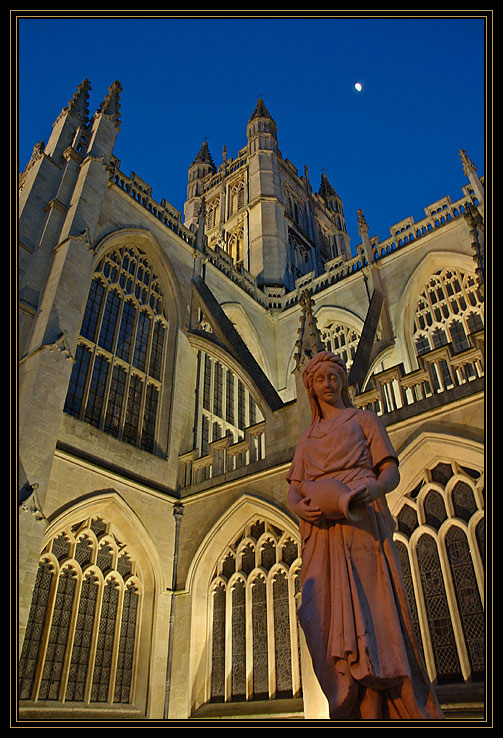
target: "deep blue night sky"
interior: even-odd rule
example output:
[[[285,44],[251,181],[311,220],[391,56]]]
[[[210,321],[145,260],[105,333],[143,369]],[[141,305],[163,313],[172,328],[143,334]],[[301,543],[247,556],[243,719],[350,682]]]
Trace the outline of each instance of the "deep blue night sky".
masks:
[[[458,153],[464,147],[483,175],[485,146],[485,20],[479,17],[394,17],[271,18],[204,18],[192,17],[87,18],[71,13],[66,18],[18,17],[18,52],[19,170],[25,167],[36,142],[49,139],[53,123],[85,77],[92,83],[90,114],[96,110],[114,79],[122,82],[121,127],[115,151],[125,175],[134,170],[153,187],[153,197],[159,201],[164,197],[183,213],[188,169],[206,136],[216,166],[221,163],[224,144],[231,158],[246,144],[246,125],[260,95],[277,124],[279,149],[303,175],[306,163],[313,188],[317,191],[323,169],[341,198],[353,247],[358,241],[356,211],[362,207],[372,235],[388,238],[390,226],[412,214],[417,221],[424,217],[424,207],[447,194],[454,200],[462,196],[461,187],[467,183]],[[363,85],[360,93],[353,87],[357,81]]]

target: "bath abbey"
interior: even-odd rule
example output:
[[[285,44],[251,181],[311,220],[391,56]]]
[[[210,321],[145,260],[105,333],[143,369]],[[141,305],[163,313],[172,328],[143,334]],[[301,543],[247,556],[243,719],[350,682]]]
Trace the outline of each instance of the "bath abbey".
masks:
[[[427,672],[447,720],[484,718],[486,666],[484,482],[485,475],[484,178],[466,150],[453,153],[466,178],[462,189],[428,205],[421,220],[405,215],[381,241],[361,210],[349,215],[326,172],[317,183],[282,155],[273,108],[262,99],[251,101],[249,119],[243,121],[243,148],[217,159],[205,140],[188,153],[187,195],[183,213],[152,196],[152,188],[136,172],[124,173],[113,149],[120,131],[121,83],[113,82],[93,116],[88,112],[90,81],[84,80],[58,115],[46,143],[40,140],[19,178],[18,273],[18,377],[17,632],[17,718],[22,721],[65,720],[161,721],[204,720],[323,720],[329,716],[298,621],[302,564],[298,520],[287,504],[287,476],[298,439],[312,418],[301,375],[305,364],[322,348],[345,360],[352,403],[381,417],[399,460],[400,484],[387,495],[412,623]],[[350,243],[345,218],[358,224],[359,243]]]

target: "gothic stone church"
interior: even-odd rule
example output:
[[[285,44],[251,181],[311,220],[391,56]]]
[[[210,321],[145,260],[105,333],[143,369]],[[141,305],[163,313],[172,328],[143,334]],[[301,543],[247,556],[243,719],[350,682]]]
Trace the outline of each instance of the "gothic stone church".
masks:
[[[55,121],[48,143],[37,143],[19,181],[19,717],[31,720],[59,719],[324,718],[327,714],[296,619],[301,565],[298,524],[286,503],[286,474],[299,436],[311,417],[300,378],[304,363],[322,346],[347,360],[353,403],[381,415],[400,459],[401,485],[388,496],[412,616],[425,663],[448,717],[483,715],[484,665],[484,185],[466,151],[459,152],[467,181],[461,192],[427,206],[419,223],[409,216],[392,227],[386,241],[371,236],[363,212],[357,212],[360,242],[351,251],[341,199],[325,174],[316,185],[280,153],[276,123],[261,98],[243,126],[243,149],[216,164],[205,141],[189,168],[184,215],[164,200],[155,201],[150,186],[134,172],[125,175],[113,150],[120,126],[120,83],[114,82],[93,117],[88,112],[90,83],[86,79]]]

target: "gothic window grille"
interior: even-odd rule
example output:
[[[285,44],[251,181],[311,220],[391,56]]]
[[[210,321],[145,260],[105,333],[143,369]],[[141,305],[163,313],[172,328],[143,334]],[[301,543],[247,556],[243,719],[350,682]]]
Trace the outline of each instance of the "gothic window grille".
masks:
[[[46,629],[45,625],[49,614],[49,599],[53,583],[55,569],[50,559],[45,557],[40,562],[37,574],[25,636],[19,666],[19,696],[21,700],[30,699],[32,688],[35,678],[38,655],[42,642],[42,638]]]
[[[138,644],[138,630],[141,617],[142,587],[134,559],[116,537],[112,525],[103,521],[87,519],[56,537],[46,546],[39,565],[19,668],[19,696],[21,700],[91,703],[132,703]]]
[[[199,375],[199,387],[196,393],[196,426],[195,447],[202,456],[207,454],[210,443],[226,436],[231,436],[234,442],[243,439],[245,429],[263,420],[262,414],[250,392],[240,378],[229,368],[219,361],[203,351],[198,351],[198,360],[200,368]]]
[[[218,225],[219,219],[220,206],[220,202],[219,198],[215,198],[207,204],[206,215],[206,230],[209,231]]]
[[[438,683],[446,683],[458,682],[462,680],[461,668],[454,635],[436,541],[430,534],[423,534],[419,540],[417,546],[418,565],[420,573],[423,593],[436,667]]]
[[[299,542],[266,521],[258,520],[247,526],[223,554],[216,566],[210,587],[209,607],[211,651],[208,700],[215,701],[266,699],[299,696],[301,692],[298,629],[296,614],[296,598],[299,593],[300,582],[299,575],[300,565]]]
[[[213,653],[211,675],[211,701],[224,701],[225,697],[225,646],[226,624],[226,591],[224,582],[218,582],[214,589],[212,596],[212,602],[213,606],[212,613],[212,641]]]
[[[484,678],[484,612],[483,608],[484,522],[483,476],[480,471],[461,466],[452,460],[441,462],[425,470],[422,482],[404,496],[403,504],[396,514],[397,528],[395,535],[409,607],[418,643],[422,648],[431,678],[440,683],[454,683],[466,680],[479,681]]]
[[[360,334],[352,328],[342,323],[334,322],[327,324],[322,330],[322,339],[328,349],[344,360],[348,369],[350,368],[354,360],[360,337]]]
[[[100,262],[91,284],[64,409],[67,413],[87,422],[115,437],[153,453],[156,449],[156,437],[165,364],[167,321],[162,290],[149,262],[141,250],[134,247],[122,247],[108,253]]]
[[[446,544],[448,556],[462,628],[472,674],[475,680],[483,678],[485,665],[485,640],[484,615],[473,566],[471,559],[467,537],[464,531],[459,526],[454,526],[449,529],[446,538]]]
[[[413,340],[418,356],[448,342],[452,343],[455,352],[464,350],[469,347],[468,334],[483,327],[482,300],[474,275],[447,268],[434,273],[422,291],[416,304],[413,329]]]

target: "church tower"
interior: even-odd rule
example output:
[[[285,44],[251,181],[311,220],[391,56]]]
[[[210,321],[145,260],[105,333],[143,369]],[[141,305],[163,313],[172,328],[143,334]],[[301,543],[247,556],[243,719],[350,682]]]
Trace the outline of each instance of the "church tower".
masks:
[[[284,216],[283,197],[279,160],[281,156],[278,150],[277,126],[261,98],[247,124],[248,151],[249,199],[250,271],[256,277],[259,285],[274,286],[285,285],[287,268],[287,230]]]

